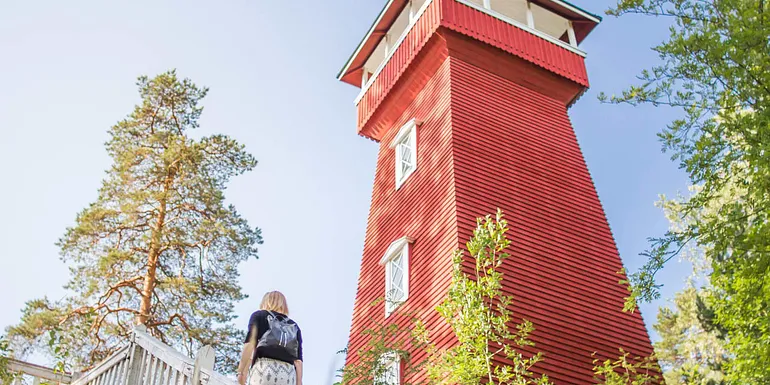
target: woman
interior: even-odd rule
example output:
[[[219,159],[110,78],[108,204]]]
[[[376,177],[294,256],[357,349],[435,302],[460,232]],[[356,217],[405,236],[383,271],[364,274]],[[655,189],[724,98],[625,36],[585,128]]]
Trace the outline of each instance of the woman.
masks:
[[[285,296],[276,290],[265,294],[259,310],[251,315],[246,338],[238,371],[238,382],[242,385],[261,385],[302,385],[302,341],[301,332],[298,325],[288,317],[289,310]]]

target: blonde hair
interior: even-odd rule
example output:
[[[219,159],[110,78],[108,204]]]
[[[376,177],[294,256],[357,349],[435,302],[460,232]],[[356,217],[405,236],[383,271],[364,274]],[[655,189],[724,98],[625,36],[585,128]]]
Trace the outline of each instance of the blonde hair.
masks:
[[[265,294],[261,303],[260,308],[262,310],[274,311],[285,315],[289,315],[289,310],[286,298],[281,292],[277,291],[273,291]]]

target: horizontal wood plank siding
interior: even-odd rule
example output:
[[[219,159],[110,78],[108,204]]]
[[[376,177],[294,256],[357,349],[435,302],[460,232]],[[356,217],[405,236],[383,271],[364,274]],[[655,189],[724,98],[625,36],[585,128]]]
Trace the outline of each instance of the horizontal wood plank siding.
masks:
[[[385,295],[385,268],[379,263],[390,243],[407,235],[414,239],[409,258],[410,298],[386,320],[406,327],[410,327],[409,318],[403,315],[414,313],[432,332],[431,337],[441,346],[451,346],[455,339],[450,329],[434,309],[444,296],[451,278],[451,255],[458,245],[452,153],[449,72],[449,63],[446,57],[423,87],[398,111],[398,117],[387,131],[382,133],[363,254],[349,343],[348,366],[358,361],[357,352],[366,345],[369,338],[361,333],[377,323],[385,322],[384,304],[369,305]],[[424,122],[417,129],[417,169],[397,191],[395,188],[395,151],[390,144],[400,127],[414,117]],[[414,362],[425,360],[425,351],[411,351]],[[424,372],[409,381],[424,379]]]
[[[627,293],[618,283],[622,264],[609,226],[563,103],[450,56],[451,66],[452,129],[459,238],[464,240],[472,236],[476,217],[494,213],[498,207],[505,211],[510,226],[511,258],[503,266],[505,291],[514,297],[514,315],[533,321],[537,329],[531,338],[537,343],[536,350],[545,352],[545,360],[536,367],[537,372],[548,374],[555,384],[586,384],[592,381],[593,353],[597,352],[599,358],[618,357],[620,347],[640,356],[652,354],[652,348],[640,313],[622,313],[623,299]]]
[[[434,34],[417,57],[398,83],[392,88],[387,96],[363,128],[362,132],[366,133],[365,137],[378,141],[401,120],[404,110],[415,101],[425,86],[433,77],[439,67],[443,65],[448,55],[447,45],[442,35]]]

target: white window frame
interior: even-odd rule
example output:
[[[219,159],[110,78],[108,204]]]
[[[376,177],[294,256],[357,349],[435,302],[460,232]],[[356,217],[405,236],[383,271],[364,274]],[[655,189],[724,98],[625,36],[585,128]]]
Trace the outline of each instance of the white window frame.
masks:
[[[381,373],[375,373],[374,384],[377,385],[401,385],[401,362],[400,358],[397,354],[393,352],[383,354],[380,358],[380,363],[383,367]],[[383,376],[392,370],[396,371],[395,372],[395,382],[388,382],[387,379],[381,378],[377,378],[377,375],[383,375]]]
[[[410,273],[409,266],[409,256],[413,239],[406,237],[402,237],[391,244],[381,259],[380,264],[385,266],[385,318],[389,317],[397,309],[409,299],[409,278]],[[402,279],[402,290],[404,294],[403,298],[398,302],[390,301],[389,296],[393,288],[393,283],[391,277],[394,260],[400,256],[403,276]]]
[[[395,187],[397,191],[411,175],[416,171],[418,166],[417,157],[417,127],[422,123],[414,118],[402,126],[396,136],[391,143],[390,147],[395,150]],[[412,168],[406,172],[403,171],[402,164],[402,158],[400,146],[404,139],[411,143],[412,159]]]

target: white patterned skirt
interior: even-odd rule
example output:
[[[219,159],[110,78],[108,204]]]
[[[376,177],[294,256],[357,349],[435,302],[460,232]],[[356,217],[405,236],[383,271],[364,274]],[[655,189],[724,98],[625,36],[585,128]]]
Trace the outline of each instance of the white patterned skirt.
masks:
[[[248,385],[297,385],[296,371],[294,365],[286,362],[264,358],[258,358],[251,369],[249,375]]]

